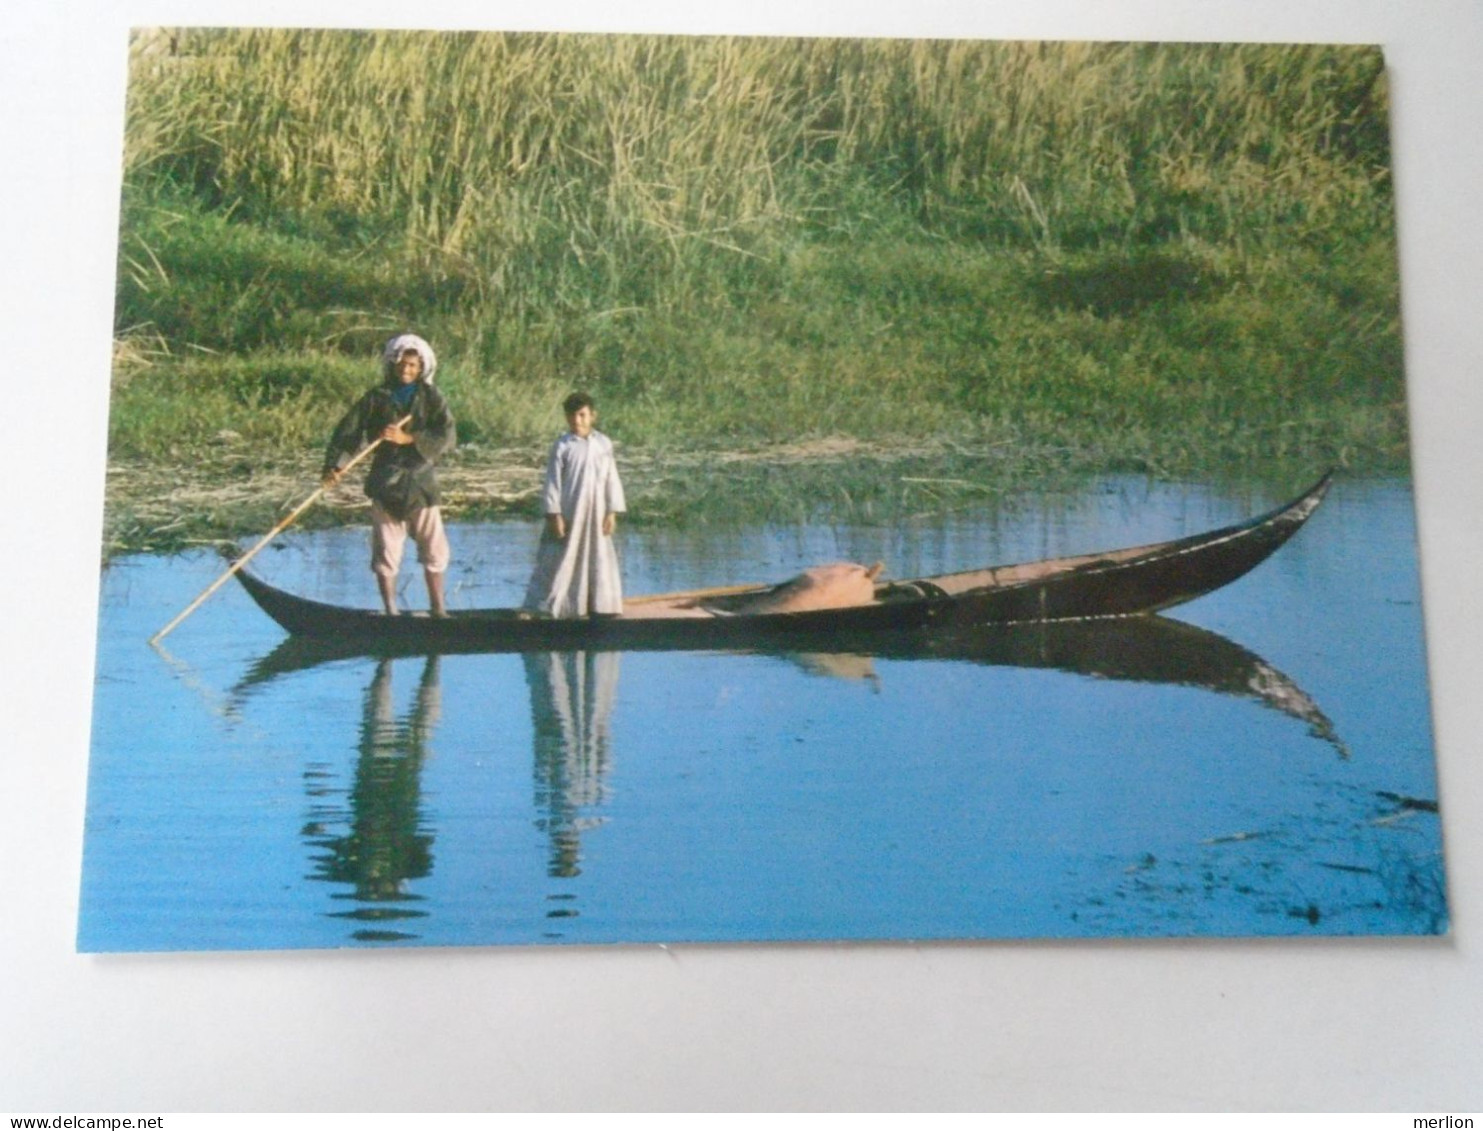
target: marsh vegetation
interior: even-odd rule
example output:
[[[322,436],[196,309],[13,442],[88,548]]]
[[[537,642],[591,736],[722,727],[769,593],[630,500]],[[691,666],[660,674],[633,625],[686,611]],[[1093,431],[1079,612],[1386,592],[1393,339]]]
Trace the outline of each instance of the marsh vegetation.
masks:
[[[332,419],[374,376],[375,349],[389,333],[412,327],[435,343],[463,445],[448,471],[456,510],[479,514],[526,508],[541,449],[559,427],[559,397],[586,386],[633,473],[634,517],[703,521],[734,513],[887,517],[1100,470],[1207,476],[1273,474],[1292,484],[1325,464],[1395,471],[1407,457],[1384,65],[1379,50],[1349,47],[817,40],[264,30],[141,32],[132,44],[112,396],[108,544],[114,549],[162,546],[250,527],[311,475]]]

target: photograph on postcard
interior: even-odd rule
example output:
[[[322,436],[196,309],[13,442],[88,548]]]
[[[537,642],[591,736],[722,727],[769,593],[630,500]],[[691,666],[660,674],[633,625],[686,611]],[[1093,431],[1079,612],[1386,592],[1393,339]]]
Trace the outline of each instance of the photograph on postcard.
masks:
[[[868,940],[1434,935],[1449,929],[1411,484],[1385,60],[1379,47],[193,28],[136,30],[129,45],[96,677],[78,947],[90,951]]]

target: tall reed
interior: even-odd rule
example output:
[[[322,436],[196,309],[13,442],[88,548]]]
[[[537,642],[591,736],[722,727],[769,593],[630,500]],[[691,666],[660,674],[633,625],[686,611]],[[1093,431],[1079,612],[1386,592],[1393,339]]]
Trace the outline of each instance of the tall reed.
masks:
[[[964,429],[976,436],[1078,446],[1109,463],[1187,468],[1205,452],[1232,463],[1317,442],[1327,457],[1361,449],[1392,460],[1404,441],[1383,58],[1375,48],[194,29],[137,34],[130,73],[118,327],[136,367],[146,344],[186,382],[225,389],[214,417],[271,410],[321,355],[366,358],[380,335],[412,324],[436,336],[468,439],[534,440],[562,387],[597,378],[629,440],[726,442],[834,430],[877,435]],[[145,380],[122,387],[118,402],[152,419],[145,402],[170,400]],[[197,355],[265,356],[257,370]],[[128,428],[130,450],[147,452],[153,431]]]
[[[175,32],[171,55],[156,36],[137,41],[125,147],[128,178],[164,177],[257,215],[279,211],[355,215],[398,230],[422,253],[522,307],[574,287],[584,304],[629,301],[635,276],[657,269],[681,281],[688,247],[756,255],[796,229],[845,230],[857,222],[839,185],[859,179],[888,191],[931,228],[992,235],[1049,249],[1192,234],[1212,240],[1250,238],[1278,219],[1302,232],[1387,203],[1384,69],[1377,51],[1362,48],[671,37],[253,30]]]

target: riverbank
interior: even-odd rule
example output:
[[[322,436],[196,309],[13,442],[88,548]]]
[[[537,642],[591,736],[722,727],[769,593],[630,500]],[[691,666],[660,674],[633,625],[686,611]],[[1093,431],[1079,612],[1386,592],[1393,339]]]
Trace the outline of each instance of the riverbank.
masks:
[[[628,524],[686,527],[734,524],[897,523],[976,507],[1014,505],[1017,501],[1071,488],[1098,474],[1129,473],[1169,479],[1159,468],[1132,461],[1107,463],[1065,448],[1000,443],[966,446],[957,438],[879,443],[838,436],[723,451],[655,451],[619,446],[619,459],[629,502]],[[103,561],[134,553],[173,553],[204,545],[247,544],[264,534],[317,488],[318,461],[312,458],[255,460],[228,438],[214,455],[186,466],[131,459],[109,461],[102,550]],[[441,473],[445,513],[452,522],[500,518],[538,519],[544,450],[533,447],[491,448],[470,445],[455,453]],[[301,516],[299,527],[321,528],[368,523],[368,505],[355,474]],[[1316,449],[1310,458],[1291,458],[1246,471],[1242,478],[1295,490],[1325,468],[1347,466],[1331,452]]]
[[[944,442],[885,445],[834,437],[815,441],[732,451],[654,453],[620,448],[619,456],[629,501],[628,521],[644,524],[713,524],[737,521],[867,520],[938,511],[1005,491],[1018,477],[992,452],[967,453]],[[183,468],[137,460],[109,461],[106,495],[104,558],[139,552],[170,553],[194,546],[246,541],[265,532],[317,488],[318,462],[310,459],[249,462],[245,452],[231,453],[229,440],[215,458]],[[473,445],[456,453],[440,473],[444,511],[451,521],[512,517],[538,519],[544,452],[534,448],[484,449]],[[368,522],[368,506],[356,474],[344,483],[324,495],[299,523],[311,529]]]

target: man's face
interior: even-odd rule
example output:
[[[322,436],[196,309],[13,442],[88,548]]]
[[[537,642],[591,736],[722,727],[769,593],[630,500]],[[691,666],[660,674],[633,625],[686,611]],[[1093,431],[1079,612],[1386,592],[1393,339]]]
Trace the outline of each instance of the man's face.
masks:
[[[397,363],[397,373],[402,384],[409,384],[415,382],[422,375],[422,359],[416,350],[409,349],[403,351]]]

